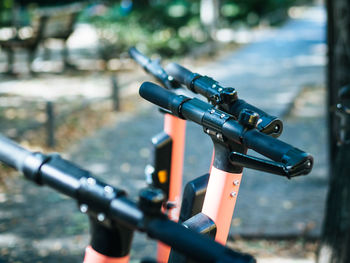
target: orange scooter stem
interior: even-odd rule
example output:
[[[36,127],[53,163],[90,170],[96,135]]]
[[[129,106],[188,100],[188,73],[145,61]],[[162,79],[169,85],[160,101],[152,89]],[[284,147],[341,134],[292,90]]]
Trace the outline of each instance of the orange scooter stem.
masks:
[[[88,246],[85,250],[85,255],[83,263],[125,263],[129,262],[130,255],[129,257],[129,255],[122,257],[114,258],[116,257],[109,257],[100,253],[96,251],[90,246]]]
[[[181,200],[182,180],[183,167],[184,153],[185,139],[186,121],[169,114],[165,114],[164,121],[164,131],[171,137],[173,142],[172,147],[170,175],[170,180],[168,201],[174,204],[174,208],[170,209],[168,213],[169,218],[177,223],[179,216]],[[169,257],[170,251],[170,247],[158,241],[157,258],[158,262],[167,262]]]
[[[212,166],[207,189],[203,205],[202,213],[206,214],[210,218],[214,221],[217,227],[217,233],[215,239],[218,243],[225,244],[227,240],[234,210],[239,189],[240,184],[242,177],[242,173],[231,173],[220,170]]]

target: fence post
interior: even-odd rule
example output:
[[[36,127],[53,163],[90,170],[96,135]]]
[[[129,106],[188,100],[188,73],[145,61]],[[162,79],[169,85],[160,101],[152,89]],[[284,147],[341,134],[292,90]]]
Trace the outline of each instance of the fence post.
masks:
[[[111,97],[113,105],[113,110],[115,111],[119,111],[120,109],[119,89],[116,76],[112,75],[111,78],[111,84],[112,88],[111,93]]]
[[[51,101],[47,101],[46,104],[46,122],[47,140],[47,146],[52,147],[56,146],[55,145],[55,136],[54,131],[55,133],[54,108],[54,103]]]

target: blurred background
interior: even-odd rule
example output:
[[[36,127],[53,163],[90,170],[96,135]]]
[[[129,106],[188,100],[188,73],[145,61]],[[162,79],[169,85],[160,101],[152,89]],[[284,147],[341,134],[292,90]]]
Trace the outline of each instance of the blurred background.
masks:
[[[164,66],[170,62],[177,62],[198,73],[212,77],[223,85],[236,88],[239,97],[282,119],[286,125],[281,139],[311,153],[315,159],[314,169],[308,176],[291,180],[246,169],[231,227],[229,246],[254,255],[261,262],[316,262],[318,249],[324,244],[323,218],[328,214],[326,199],[330,175],[330,161],[335,161],[338,147],[343,140],[338,136],[339,130],[332,128],[338,120],[332,109],[339,99],[336,95],[341,86],[348,84],[348,60],[343,57],[349,49],[339,52],[349,38],[348,16],[349,4],[340,0],[327,2],[328,16],[334,20],[327,25],[327,9],[323,1],[301,0],[248,0],[175,0],[66,1],[2,0],[0,6],[0,132],[35,151],[59,152],[105,181],[128,191],[130,197],[136,199],[138,190],[145,186],[144,169],[151,158],[150,138],[161,131],[163,124],[162,115],[156,107],[138,97],[138,88],[143,81],[154,80],[128,57],[128,50],[132,45],[152,58],[160,59]],[[74,202],[48,189],[38,188],[7,167],[0,166],[0,262],[82,262],[84,248],[88,243],[88,221],[78,210]],[[197,125],[188,122],[184,172],[185,182],[208,172],[212,151],[211,142]],[[139,262],[142,257],[155,257],[155,242],[137,233],[132,251],[132,262]],[[342,75],[338,79],[327,70],[327,35],[335,54],[344,58]],[[334,59],[334,65],[343,61]]]

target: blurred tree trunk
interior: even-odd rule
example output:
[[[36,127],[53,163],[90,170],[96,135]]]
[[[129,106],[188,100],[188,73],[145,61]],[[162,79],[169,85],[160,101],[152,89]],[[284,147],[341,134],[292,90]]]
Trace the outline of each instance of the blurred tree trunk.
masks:
[[[200,19],[202,24],[207,27],[208,31],[210,34],[214,33],[217,27],[220,11],[220,0],[201,0],[200,3]]]
[[[327,0],[328,16],[328,86],[328,99],[330,158],[330,181],[326,207],[322,238],[319,248],[318,255],[318,263],[341,263],[350,262],[350,144],[345,142],[339,143],[339,135],[340,125],[334,109],[336,104],[339,103],[338,93],[340,88],[346,85],[350,84],[350,0]],[[349,127],[345,131],[345,138],[349,138]],[[350,126],[349,121],[349,117],[347,117],[347,127]]]

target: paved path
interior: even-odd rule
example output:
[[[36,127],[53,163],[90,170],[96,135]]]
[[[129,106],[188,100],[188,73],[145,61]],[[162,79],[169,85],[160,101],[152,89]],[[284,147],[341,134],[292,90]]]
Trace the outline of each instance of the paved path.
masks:
[[[304,85],[313,84],[324,84],[324,66],[326,61],[325,54],[326,49],[325,38],[325,11],[323,7],[315,7],[299,14],[298,18],[289,20],[283,27],[265,32],[251,44],[245,46],[236,52],[228,55],[221,59],[198,69],[198,72],[207,74],[214,77],[222,83],[237,88],[239,96],[252,103],[264,109],[268,112],[280,116],[285,113],[286,105],[292,101]]]
[[[308,10],[302,16],[287,23],[281,28],[270,32],[267,36],[218,61],[197,69],[201,73],[206,73],[228,85],[236,86],[241,97],[276,115],[284,114],[289,105],[305,86],[318,87],[322,86],[324,81],[324,9],[316,7]],[[265,235],[318,235],[320,231],[327,183],[326,141],[324,111],[320,110],[314,117],[307,117],[301,112],[300,116],[290,116],[286,119],[284,133],[282,139],[312,153],[315,157],[315,167],[312,173],[306,177],[291,180],[267,174],[246,171],[241,187],[230,234]],[[56,261],[47,254],[60,255],[69,263],[81,258],[81,249],[87,242],[87,233],[80,235],[87,225],[78,212],[71,213],[74,207],[62,213],[41,212],[39,205],[28,206],[22,194],[29,195],[47,204],[51,211],[62,206],[72,207],[72,203],[50,191],[44,191],[41,196],[26,183],[19,183],[12,195],[0,196],[0,218],[2,222],[0,226],[0,251],[3,256],[4,247],[7,254],[20,253],[20,247],[26,249],[28,261],[38,261],[39,257],[51,262],[60,262],[61,258],[57,256]],[[153,106],[145,102],[139,101],[140,111],[136,116],[123,112],[115,125],[102,129],[93,136],[82,140],[68,151],[69,158],[95,173],[102,179],[114,185],[128,190],[132,198],[136,197],[138,189],[144,186],[143,171],[150,154],[148,149],[150,137],[162,129],[162,117]],[[188,123],[186,154],[184,172],[186,181],[208,171],[212,148],[211,142],[194,123]],[[138,252],[136,258],[153,253],[154,244],[139,237],[132,250]],[[16,203],[23,209],[24,213],[16,214],[6,210],[7,206],[6,200]],[[17,233],[15,229],[23,223],[29,231],[25,233]],[[67,224],[71,232],[67,238],[61,237],[67,230]],[[39,223],[39,229],[29,228]],[[28,256],[29,251],[34,251],[32,256]],[[24,241],[18,246],[20,239]],[[12,246],[6,245],[8,240]],[[70,258],[65,255],[75,255]]]

